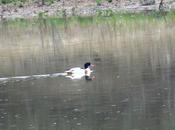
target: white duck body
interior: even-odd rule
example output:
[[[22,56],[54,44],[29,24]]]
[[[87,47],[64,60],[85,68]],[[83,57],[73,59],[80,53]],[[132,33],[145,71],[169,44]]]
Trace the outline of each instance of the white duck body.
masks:
[[[64,72],[67,73],[66,77],[68,77],[72,79],[80,79],[85,76],[90,76],[90,75],[92,71],[90,68],[83,69],[79,67],[73,67],[75,68],[71,68],[70,70]]]

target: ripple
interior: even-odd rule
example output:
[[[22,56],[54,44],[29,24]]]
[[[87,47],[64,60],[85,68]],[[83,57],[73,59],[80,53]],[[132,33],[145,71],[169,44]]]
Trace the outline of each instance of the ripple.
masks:
[[[14,115],[15,118],[20,118],[20,115]]]
[[[129,98],[127,98],[123,100],[122,99],[121,103],[128,102],[129,100]]]
[[[73,111],[77,112],[81,110],[78,109],[76,107]]]
[[[1,114],[6,115],[8,114],[5,112]]]
[[[55,125],[58,123],[55,122],[51,124]]]
[[[116,111],[116,113],[121,113],[121,111]]]
[[[16,125],[14,124],[9,126],[12,128],[16,127]]]
[[[78,126],[82,125],[82,123],[78,122],[80,123],[77,123]]]
[[[96,114],[100,114],[102,112],[95,112]]]
[[[110,120],[112,118],[108,117],[105,117],[104,120]]]
[[[77,117],[74,117],[73,120],[77,120]]]
[[[6,101],[6,102],[10,100],[8,99],[3,100]]]

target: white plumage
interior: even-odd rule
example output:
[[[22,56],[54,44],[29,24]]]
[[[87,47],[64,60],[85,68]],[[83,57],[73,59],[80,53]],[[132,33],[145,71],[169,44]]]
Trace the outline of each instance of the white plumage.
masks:
[[[68,74],[67,75],[66,77],[68,77],[72,79],[80,79],[85,76],[90,76],[90,75],[92,71],[90,68],[83,69],[79,67],[73,67],[75,68],[71,68],[70,70],[64,72]]]

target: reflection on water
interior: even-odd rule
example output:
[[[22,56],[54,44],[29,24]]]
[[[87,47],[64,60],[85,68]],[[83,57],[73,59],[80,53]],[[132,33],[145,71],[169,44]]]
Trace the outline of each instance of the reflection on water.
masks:
[[[71,80],[64,77],[46,78],[12,82],[1,82],[0,87],[0,129],[5,130],[175,130],[174,122],[175,116],[174,109],[175,99],[174,95],[175,77],[175,46],[174,42],[175,29],[167,25],[155,26],[157,27],[148,26],[136,29],[116,28],[109,24],[86,26],[81,26],[77,25],[73,27],[64,28],[53,25],[35,25],[24,28],[14,27],[4,24],[0,29],[0,78],[4,77],[43,74],[64,72],[68,68],[77,66],[82,67],[86,61],[90,61],[96,64],[95,71],[96,79],[88,83],[85,79],[78,80]]]

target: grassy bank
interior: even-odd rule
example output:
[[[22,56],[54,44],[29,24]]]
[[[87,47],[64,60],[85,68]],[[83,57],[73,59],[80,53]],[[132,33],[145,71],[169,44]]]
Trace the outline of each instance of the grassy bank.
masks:
[[[129,27],[131,25],[135,25],[135,26],[148,24],[149,23],[155,24],[162,23],[171,23],[175,22],[175,13],[174,11],[172,12],[166,12],[162,13],[158,12],[140,13],[130,14],[120,13],[116,14],[110,13],[109,12],[104,15],[105,13],[100,12],[100,13],[95,16],[87,17],[82,17],[74,16],[67,18],[49,17],[48,17],[44,15],[39,15],[39,16],[32,19],[19,19],[3,21],[0,23],[5,24],[7,24],[11,26],[16,26],[20,27],[33,26],[40,24],[43,24],[60,26],[64,27],[65,26],[72,26],[79,25],[84,26],[100,24],[104,24],[108,23],[109,24],[113,24],[116,26],[125,26]]]

